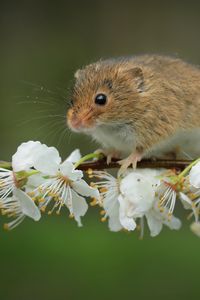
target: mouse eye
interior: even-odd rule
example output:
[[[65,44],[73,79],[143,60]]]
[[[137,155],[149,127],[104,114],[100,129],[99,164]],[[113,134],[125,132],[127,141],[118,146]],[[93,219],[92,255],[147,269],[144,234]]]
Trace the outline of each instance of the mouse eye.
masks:
[[[107,101],[107,96],[104,94],[97,94],[97,96],[95,98],[95,103],[99,105],[105,105]]]

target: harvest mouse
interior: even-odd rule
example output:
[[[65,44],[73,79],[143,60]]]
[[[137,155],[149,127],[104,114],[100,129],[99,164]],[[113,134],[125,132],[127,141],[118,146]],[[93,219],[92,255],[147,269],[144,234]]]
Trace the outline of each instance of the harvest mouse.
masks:
[[[155,55],[143,55],[139,56],[102,60],[89,65],[75,73],[75,82],[72,95],[72,105],[67,114],[67,121],[68,125],[73,131],[82,132],[91,136],[102,145],[109,157],[118,153],[120,157],[127,157],[120,161],[121,167],[121,171],[125,171],[127,167],[132,164],[135,168],[137,162],[143,158],[152,157],[162,157],[163,154],[170,152],[176,152],[179,148],[179,156],[184,153],[187,153],[193,157],[200,155],[200,141],[195,148],[196,139],[200,140],[200,69],[177,58]]]

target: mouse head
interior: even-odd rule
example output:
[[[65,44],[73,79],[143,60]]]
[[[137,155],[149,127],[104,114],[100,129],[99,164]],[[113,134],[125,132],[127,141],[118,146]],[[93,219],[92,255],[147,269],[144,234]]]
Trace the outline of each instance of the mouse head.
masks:
[[[67,122],[69,127],[74,131],[81,131],[89,132],[95,130],[97,126],[106,125],[122,124],[123,122],[127,123],[129,118],[130,103],[134,101],[137,102],[140,95],[143,91],[143,84],[144,82],[142,69],[140,67],[134,66],[127,62],[122,61],[116,62],[112,60],[102,61],[89,65],[85,69],[79,70],[75,73],[75,79],[76,79],[72,94],[71,107],[67,113]],[[130,115],[130,120],[132,119]]]

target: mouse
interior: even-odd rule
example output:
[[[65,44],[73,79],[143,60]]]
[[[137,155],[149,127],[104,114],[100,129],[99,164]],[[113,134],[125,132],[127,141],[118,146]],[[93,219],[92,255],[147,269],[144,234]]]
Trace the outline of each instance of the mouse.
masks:
[[[72,90],[71,99],[71,105],[67,112],[67,123],[70,129],[75,132],[81,132],[90,136],[101,145],[103,153],[107,155],[109,162],[111,158],[122,158],[118,161],[121,166],[120,170],[121,174],[131,165],[136,168],[137,162],[144,158],[161,158],[171,152],[176,158],[181,158],[185,155],[193,159],[200,156],[200,71],[199,67],[186,62],[180,58],[154,54],[106,59],[92,63],[76,71],[74,76],[75,80]]]

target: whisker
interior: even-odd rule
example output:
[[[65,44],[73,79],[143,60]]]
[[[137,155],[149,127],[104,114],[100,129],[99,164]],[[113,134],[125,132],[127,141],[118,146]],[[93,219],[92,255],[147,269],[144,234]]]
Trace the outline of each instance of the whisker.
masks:
[[[52,99],[61,100],[60,98],[62,98],[62,101],[68,99],[62,95],[61,95],[56,91],[51,90],[47,87],[46,87],[43,85],[39,85],[35,83],[30,82],[23,80],[21,80],[22,83],[32,87],[35,89],[34,92],[47,93],[53,95],[52,98]],[[55,97],[56,95],[56,99]]]
[[[72,132],[73,131],[69,130],[69,135],[68,142],[68,146],[70,144],[72,136]]]
[[[60,119],[61,115],[48,115],[46,116],[35,117],[28,120],[23,121],[19,124],[17,125],[20,126],[20,127],[29,123],[29,122],[41,120],[45,119],[43,120],[50,118],[57,118],[59,117]]]
[[[46,102],[40,101],[21,101],[16,103],[18,104],[16,105],[27,104],[42,104],[47,105],[54,106],[57,104],[55,103]]]
[[[41,130],[39,134],[37,134],[37,139],[41,139],[45,141],[49,141],[49,139],[48,138],[57,131],[60,131],[61,127],[63,130],[63,126],[61,126],[57,123],[58,124],[53,124],[49,125],[48,130],[49,128],[48,133],[44,132],[45,131],[41,132]]]
[[[66,119],[66,116],[63,114],[53,114],[54,111],[55,113],[55,110],[54,109],[50,110],[49,109],[45,109],[43,110],[37,110],[36,112],[37,114],[46,113],[48,112],[49,114],[47,115],[51,115],[56,117],[60,117]],[[52,115],[51,113],[52,112]]]
[[[54,137],[58,135],[60,131],[61,132],[67,127],[63,128],[65,127],[59,127],[61,126],[57,127],[55,130],[51,130],[50,133],[45,136],[45,139],[49,138],[48,139],[52,136]]]
[[[56,87],[56,88],[59,92],[59,96],[60,94],[62,98],[66,100],[68,100],[69,96],[67,95],[69,94],[68,90],[60,87]],[[61,94],[60,93],[63,93]]]
[[[47,127],[51,128],[52,126],[54,129],[55,125],[63,125],[64,124],[63,120],[58,120],[52,123],[52,121],[47,122],[41,126],[37,129],[37,133],[39,130],[41,133],[41,129],[43,129]]]
[[[62,141],[66,135],[66,134],[68,131],[66,127],[65,127],[63,131],[63,132],[60,133],[60,137],[57,143],[57,147],[58,149]]]
[[[28,96],[15,96],[15,98],[19,98],[28,100],[25,102],[30,103],[35,103],[33,104],[41,103],[46,105],[47,104],[55,105],[59,105],[58,103],[60,99],[58,98],[62,95],[58,95],[57,97],[53,97],[48,95],[42,95],[38,94],[37,96],[32,95]],[[64,104],[66,100],[67,99],[63,99],[65,100],[64,102],[62,98],[62,104]],[[26,101],[22,101],[20,102],[24,102]]]

